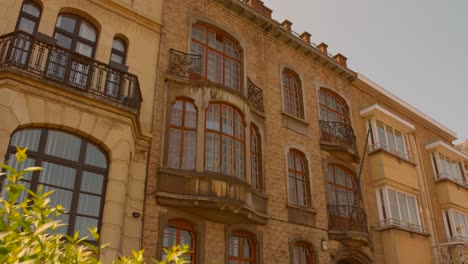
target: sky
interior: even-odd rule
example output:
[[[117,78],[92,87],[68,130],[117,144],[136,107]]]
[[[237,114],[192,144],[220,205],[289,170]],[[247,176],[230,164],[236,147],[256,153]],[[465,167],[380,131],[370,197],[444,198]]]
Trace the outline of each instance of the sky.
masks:
[[[273,10],[273,18],[280,22],[287,19],[293,23],[293,30],[300,33],[307,30],[312,36],[312,41],[317,44],[323,42],[328,44],[328,49],[331,54],[341,53],[348,58],[348,67],[360,73],[456,133],[459,139],[454,143],[459,143],[468,138],[468,0],[287,0],[264,0],[265,5]]]

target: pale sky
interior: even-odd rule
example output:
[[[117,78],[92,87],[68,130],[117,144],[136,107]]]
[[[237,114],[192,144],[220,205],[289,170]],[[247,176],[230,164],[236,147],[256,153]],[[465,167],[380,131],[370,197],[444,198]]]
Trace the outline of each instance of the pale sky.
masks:
[[[273,10],[273,18],[281,22],[286,18],[293,23],[293,30],[299,33],[306,31],[312,34],[312,41],[317,44],[321,42],[327,43],[331,54],[341,53],[348,58],[348,67],[362,74],[456,133],[459,139],[455,143],[468,139],[468,0],[287,0],[264,0],[265,5]]]

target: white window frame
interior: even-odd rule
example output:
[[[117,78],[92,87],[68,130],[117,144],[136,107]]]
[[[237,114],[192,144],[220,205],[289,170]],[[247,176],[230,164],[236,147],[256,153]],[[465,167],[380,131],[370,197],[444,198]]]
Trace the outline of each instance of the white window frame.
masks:
[[[454,209],[452,208],[448,208],[450,209],[443,210],[442,213],[444,223],[446,231],[447,236],[450,242],[458,242],[462,241],[464,242],[468,242],[468,214]],[[457,229],[458,225],[456,228],[455,225],[455,220],[454,220],[456,216],[455,214],[462,215],[464,218],[464,225],[460,226],[460,230],[461,234],[459,236]],[[448,222],[449,220],[450,222],[450,226]],[[448,216],[448,220],[447,219]]]
[[[386,186],[376,189],[376,196],[377,200],[380,223],[381,227],[395,226],[399,226],[420,232],[425,232],[425,229],[422,223],[421,215],[418,197],[400,190]],[[407,210],[407,214],[410,222],[404,222],[402,219],[400,204],[398,197],[399,193],[404,195]],[[395,192],[397,196],[397,204],[398,216],[393,216],[389,197],[389,189]],[[408,197],[412,197],[415,202],[415,210],[416,220],[417,224],[412,223],[412,218],[408,201]]]
[[[460,161],[451,158],[445,154],[441,152],[431,152],[431,163],[433,168],[435,180],[447,179],[456,183],[463,186],[468,187],[468,181],[466,177],[467,172],[465,171],[464,164]],[[442,171],[442,167],[441,160],[444,160],[447,164],[448,160],[450,164],[450,168],[451,174]],[[458,173],[454,174],[452,164],[456,163]]]
[[[410,153],[410,149],[408,143],[409,141],[407,133],[390,125],[379,119],[374,118],[370,118],[367,126],[370,124],[372,131],[372,136],[370,139],[371,141],[369,145],[369,151],[372,152],[379,150],[383,150],[393,154],[408,161],[412,161]],[[377,124],[378,122],[382,123],[384,131],[385,138],[385,142],[382,142],[378,132],[378,128]],[[387,131],[388,127],[392,131],[394,139],[393,141],[395,148],[391,148],[388,143],[389,141],[389,136]],[[403,148],[402,150],[398,149],[398,145],[396,141],[396,136],[397,132],[401,134]]]

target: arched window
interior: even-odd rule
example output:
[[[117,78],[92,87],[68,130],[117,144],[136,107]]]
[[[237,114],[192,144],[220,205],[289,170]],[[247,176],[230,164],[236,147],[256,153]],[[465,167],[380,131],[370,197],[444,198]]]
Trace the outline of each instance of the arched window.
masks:
[[[211,27],[200,24],[195,24],[192,28],[192,33],[191,52],[202,56],[202,76],[211,81],[218,83],[235,90],[240,90],[241,49],[234,39],[222,32]]]
[[[355,196],[357,195],[356,191],[357,185],[354,177],[352,173],[340,166],[332,164],[328,166],[327,175],[328,197],[328,204],[331,205],[343,206],[343,208],[349,206],[356,206],[356,202]]]
[[[173,168],[192,170],[195,168],[195,157],[196,135],[197,112],[192,102],[180,99],[175,101],[171,108],[170,121],[169,141],[168,162],[168,167]]]
[[[314,262],[314,257],[312,248],[310,244],[306,242],[302,241],[299,241],[294,244],[293,251],[293,259],[292,257],[293,263],[291,264],[313,264]]]
[[[185,259],[189,261],[193,264],[196,264],[196,255],[197,251],[196,240],[196,235],[193,224],[183,220],[179,219],[171,219],[168,223],[164,230],[163,237],[163,248],[167,249],[175,245],[182,245],[189,244],[190,252],[184,255]],[[163,251],[163,261],[167,257]]]
[[[24,1],[23,4],[19,14],[16,26],[16,30],[21,30],[26,32],[32,34],[37,31],[38,26],[41,14],[41,10],[40,6],[36,3],[32,1]]]
[[[256,252],[256,247],[253,235],[248,233],[239,231],[235,231],[230,238],[229,243],[229,264],[255,264]]]
[[[334,122],[339,122],[350,125],[349,116],[349,109],[345,101],[340,97],[334,93],[327,89],[322,88],[319,92],[320,117],[320,120]]]
[[[289,69],[284,69],[282,75],[284,103],[284,111],[287,113],[299,118],[304,118],[303,103],[302,92],[302,88],[301,83],[299,77],[296,73]]]
[[[252,122],[250,130],[250,142],[251,170],[251,184],[256,190],[261,191],[262,189],[262,183],[261,150],[261,139],[260,135],[256,126]]]
[[[124,65],[126,60],[127,45],[125,41],[119,37],[115,37],[113,40],[111,53],[110,60],[110,61]]]
[[[309,205],[308,197],[309,197],[308,191],[309,187],[307,171],[307,167],[305,158],[303,154],[296,150],[290,150],[288,154],[288,168],[289,190],[289,202],[295,205],[304,206],[304,207]]]
[[[230,106],[220,103],[210,104],[206,114],[205,162],[205,169],[208,171],[217,172],[235,177],[244,180],[244,127],[241,115],[237,110]]]
[[[54,190],[54,192],[50,197],[52,206],[59,204],[63,206],[67,213],[60,216],[62,222],[69,225],[60,228],[58,232],[71,235],[78,231],[82,237],[87,236],[92,239],[87,228],[97,227],[99,232],[101,223],[108,169],[108,163],[106,155],[98,146],[82,138],[68,133],[50,129],[21,129],[12,134],[7,155],[9,165],[20,169],[31,166],[37,166],[44,167],[43,171],[26,174],[22,181],[26,187],[36,192],[39,185],[43,185],[43,192]],[[18,165],[15,159],[16,145],[22,148],[28,147],[28,160]]]

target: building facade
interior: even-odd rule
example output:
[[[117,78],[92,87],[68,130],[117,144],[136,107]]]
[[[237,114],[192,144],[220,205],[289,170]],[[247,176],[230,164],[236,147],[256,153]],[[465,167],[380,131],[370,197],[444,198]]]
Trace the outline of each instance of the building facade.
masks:
[[[163,34],[159,64],[156,106],[152,144],[147,178],[143,234],[145,251],[148,256],[163,257],[163,249],[174,244],[189,243],[194,251],[188,257],[195,263],[445,263],[463,263],[456,255],[467,236],[468,195],[466,172],[467,155],[450,143],[457,138],[454,133],[383,89],[363,76],[346,67],[346,57],[341,54],[329,55],[326,43],[314,44],[308,31],[297,35],[288,19],[280,23],[271,18],[272,11],[262,1],[254,0],[172,0],[163,3]]]
[[[144,190],[152,128],[156,79],[155,75],[160,41],[162,1],[120,0],[40,0],[22,1],[0,0],[0,27],[0,156],[5,156],[7,162],[13,163],[12,155],[15,151],[15,146],[28,147],[28,165],[44,166],[44,172],[31,175],[23,180],[26,185],[35,191],[42,184],[45,190],[55,190],[51,204],[61,203],[67,211],[61,219],[69,225],[60,231],[71,235],[78,230],[83,237],[88,234],[87,227],[97,227],[101,237],[99,242],[111,244],[102,252],[101,258],[105,261],[113,259],[122,254],[130,254],[131,249],[141,248],[142,230],[141,214],[144,204]]]
[[[0,0],[0,82],[0,152],[11,165],[15,146],[28,147],[29,165],[43,166],[45,170],[24,179],[25,185],[36,191],[39,185],[55,190],[53,204],[60,203],[69,211],[61,219],[69,225],[60,232],[87,234],[86,227],[98,226],[101,243],[111,243],[100,256],[105,263],[134,249],[144,248],[147,257],[164,258],[164,249],[174,244],[190,244],[192,251],[187,257],[194,263],[289,263],[293,264],[328,263],[462,263],[467,261],[468,221],[468,144],[453,145],[456,134],[346,66],[347,58],[341,54],[329,55],[326,43],[314,44],[308,32],[294,33],[291,21],[277,22],[271,18],[272,11],[260,0],[79,0],[28,0],[22,1]]]

